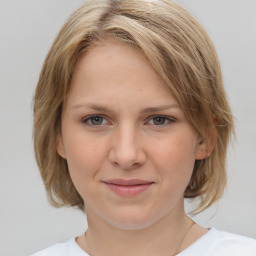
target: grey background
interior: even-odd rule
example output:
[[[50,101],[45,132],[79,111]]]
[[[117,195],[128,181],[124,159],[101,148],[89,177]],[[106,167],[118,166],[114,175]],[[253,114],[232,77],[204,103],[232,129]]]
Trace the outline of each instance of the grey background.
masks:
[[[32,98],[42,64],[46,54],[58,31],[71,12],[85,1],[79,0],[14,0],[8,1],[0,0],[0,129],[0,256],[24,256],[57,242],[64,241],[83,232],[86,228],[86,222],[85,215],[77,210],[68,208],[58,209],[51,207],[47,201],[44,189],[34,158],[32,136]],[[231,106],[236,118],[237,139],[229,149],[228,164],[228,172],[229,178],[228,187],[223,198],[218,203],[203,213],[195,217],[196,221],[207,227],[214,226],[218,228],[256,238],[256,188],[255,184],[256,176],[256,76],[256,0],[178,0],[179,3],[191,11],[203,24],[209,33],[217,49],[223,69],[224,79]]]

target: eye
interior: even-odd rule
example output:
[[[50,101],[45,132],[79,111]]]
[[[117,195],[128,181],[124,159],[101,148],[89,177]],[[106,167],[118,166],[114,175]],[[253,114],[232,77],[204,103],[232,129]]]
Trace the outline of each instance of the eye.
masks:
[[[88,125],[93,126],[98,126],[107,124],[107,120],[103,117],[99,115],[92,115],[94,116],[89,116],[83,119],[82,122]]]
[[[163,116],[155,116],[149,120],[149,124],[151,125],[162,126],[168,125],[170,123],[174,122],[174,119],[169,117]]]

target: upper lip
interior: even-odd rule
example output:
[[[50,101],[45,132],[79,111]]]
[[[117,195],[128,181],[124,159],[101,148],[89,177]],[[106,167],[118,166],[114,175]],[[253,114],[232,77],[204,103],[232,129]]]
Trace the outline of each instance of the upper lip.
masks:
[[[140,185],[151,184],[155,182],[145,180],[135,179],[126,180],[122,179],[108,179],[110,180],[105,180],[102,182],[109,184],[124,186],[129,186]]]

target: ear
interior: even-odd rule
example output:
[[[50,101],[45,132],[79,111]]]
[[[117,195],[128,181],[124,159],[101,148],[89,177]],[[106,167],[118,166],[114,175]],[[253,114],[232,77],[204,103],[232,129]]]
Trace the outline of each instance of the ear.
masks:
[[[62,135],[60,134],[58,134],[57,137],[56,142],[56,146],[57,152],[62,158],[66,159],[66,155],[64,146],[63,141]]]
[[[205,136],[198,139],[198,143],[197,148],[195,154],[195,159],[197,160],[201,160],[206,158],[210,156],[212,153],[216,144],[217,137],[217,133],[216,129],[214,125],[213,125],[209,127],[208,127],[205,132]]]

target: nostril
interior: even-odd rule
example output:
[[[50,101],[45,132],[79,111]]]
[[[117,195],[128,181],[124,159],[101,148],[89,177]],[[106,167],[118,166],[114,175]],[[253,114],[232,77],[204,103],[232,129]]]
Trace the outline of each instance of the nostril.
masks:
[[[114,166],[118,166],[120,169],[127,170],[137,168],[142,165],[145,161],[146,160],[145,151],[142,145],[139,142],[141,141],[135,141],[134,136],[131,136],[131,131],[128,135],[128,131],[125,136],[120,137],[120,136],[115,137],[115,139],[109,152],[108,159]]]

